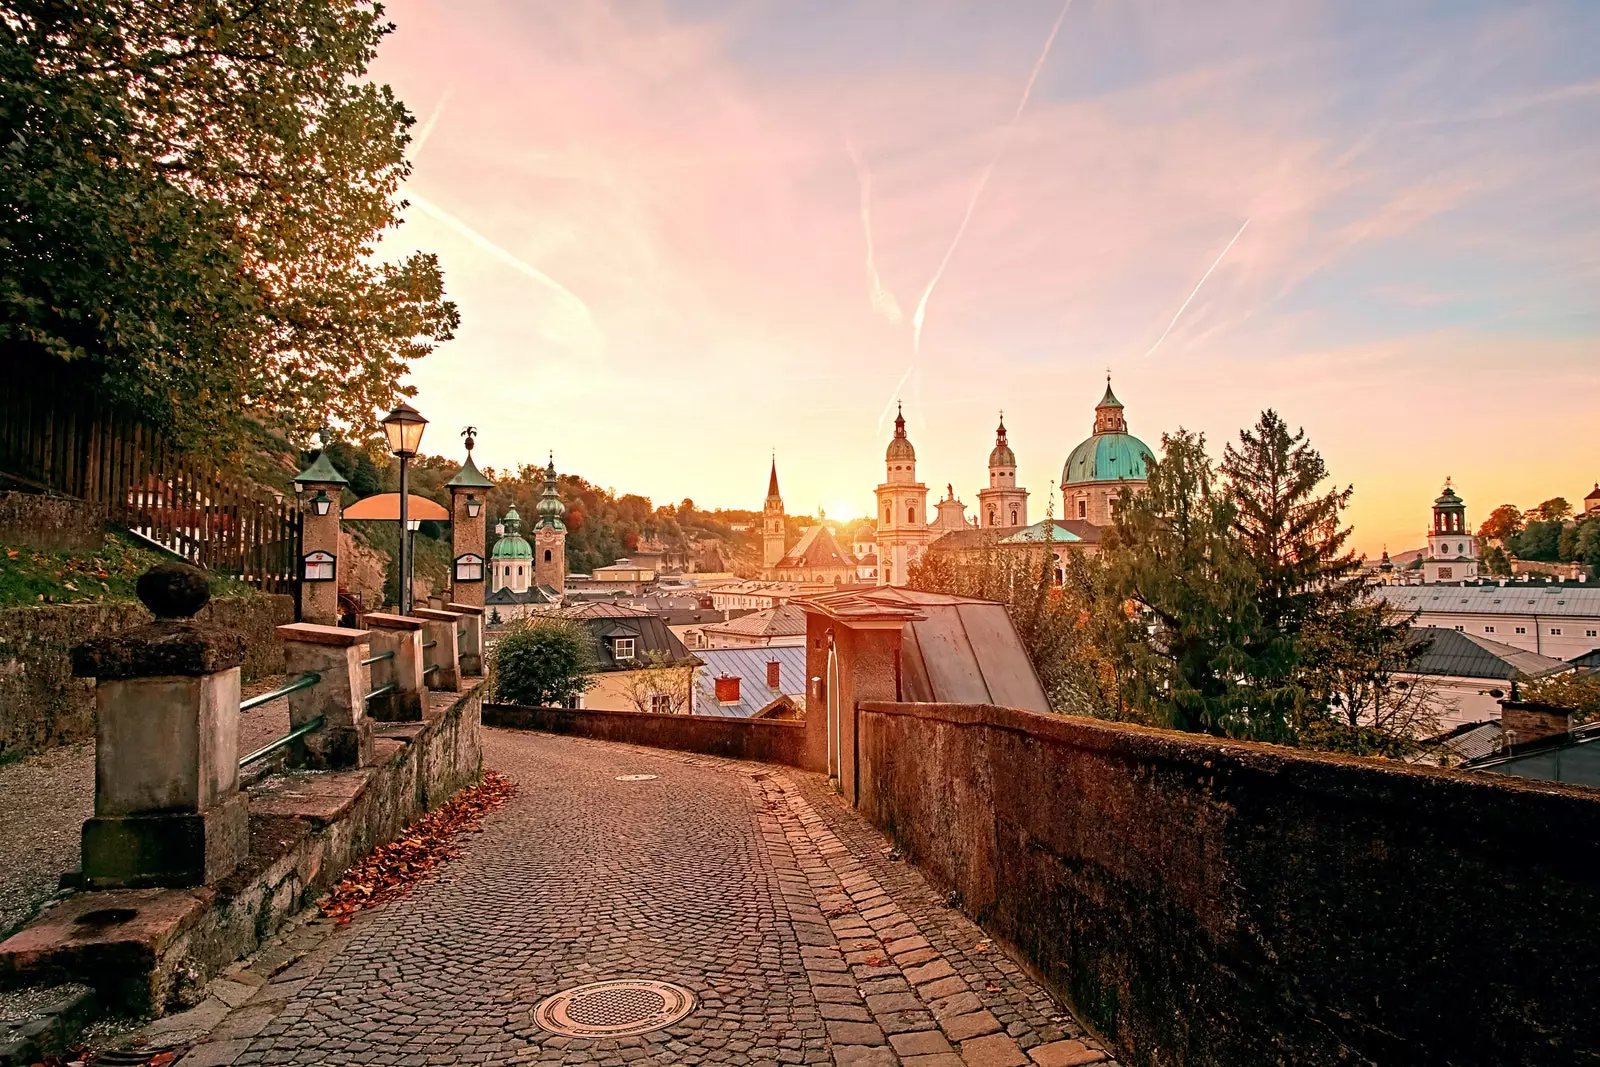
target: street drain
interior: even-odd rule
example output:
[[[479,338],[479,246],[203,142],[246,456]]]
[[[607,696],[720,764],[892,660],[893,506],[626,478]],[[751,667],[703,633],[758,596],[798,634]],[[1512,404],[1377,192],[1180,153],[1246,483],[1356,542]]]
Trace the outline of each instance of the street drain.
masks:
[[[623,781],[642,781],[657,780],[658,776],[653,774],[626,774],[617,776],[614,780]]]
[[[695,996],[688,990],[670,983],[645,980],[616,980],[581,986],[555,994],[540,1003],[534,1013],[535,1022],[545,1030],[567,1037],[611,1037],[643,1034],[671,1025],[689,1014],[695,1007]]]

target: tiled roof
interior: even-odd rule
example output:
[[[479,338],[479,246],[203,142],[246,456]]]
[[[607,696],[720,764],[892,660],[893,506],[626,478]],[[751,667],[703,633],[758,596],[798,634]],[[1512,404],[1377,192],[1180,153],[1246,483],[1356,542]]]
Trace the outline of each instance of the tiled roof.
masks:
[[[600,601],[579,604],[564,609],[559,613],[565,617],[582,620],[623,618],[654,617],[654,613],[647,610],[613,602]]]
[[[797,605],[790,602],[771,608],[753,612],[727,622],[711,624],[705,627],[706,632],[747,636],[773,637],[803,635],[806,631],[805,612]]]
[[[694,715],[750,718],[772,702],[776,695],[787,695],[802,703],[806,690],[806,649],[802,647],[776,647],[768,648],[699,650],[695,654],[705,665],[696,670],[693,703]],[[716,701],[714,680],[717,676],[740,677],[740,703],[724,707]],[[767,664],[773,661],[779,662],[780,686],[776,693],[767,686]]]
[[[819,525],[805,531],[795,546],[789,550],[778,564],[778,568],[852,568],[857,565],[855,558],[840,547],[827,526]]]
[[[1499,751],[1504,736],[1500,721],[1495,720],[1463,725],[1433,740],[1440,751],[1448,754],[1460,763],[1482,758]]]
[[[550,595],[554,590],[547,592],[545,587],[533,587],[524,592],[519,593],[504,586],[485,595],[485,605],[546,604],[559,602],[559,597]]]
[[[1556,585],[1544,586],[1510,582],[1504,586],[1496,585],[1456,586],[1452,585],[1382,586],[1375,593],[1390,605],[1403,611],[1441,612],[1469,614],[1539,615],[1600,618],[1600,585]]]
[[[1519,674],[1534,677],[1567,669],[1568,665],[1561,661],[1488,639],[1450,629],[1425,627],[1412,629],[1407,637],[1410,644],[1428,644],[1413,666],[1416,673],[1436,676],[1499,679],[1509,680]]]
[[[1580,668],[1594,670],[1600,670],[1600,647],[1566,661],[1571,665]]]

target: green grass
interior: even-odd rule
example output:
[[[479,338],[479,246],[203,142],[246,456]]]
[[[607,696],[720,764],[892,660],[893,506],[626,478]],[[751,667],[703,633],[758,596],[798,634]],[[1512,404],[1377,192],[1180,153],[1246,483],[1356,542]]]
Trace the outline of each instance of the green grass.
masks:
[[[26,547],[0,547],[0,606],[99,603],[136,600],[135,586],[139,576],[156,564],[167,562],[172,558],[143,547],[122,536],[108,533],[99,552],[45,552]],[[254,590],[233,579],[214,575],[210,582],[213,597],[248,595]]]

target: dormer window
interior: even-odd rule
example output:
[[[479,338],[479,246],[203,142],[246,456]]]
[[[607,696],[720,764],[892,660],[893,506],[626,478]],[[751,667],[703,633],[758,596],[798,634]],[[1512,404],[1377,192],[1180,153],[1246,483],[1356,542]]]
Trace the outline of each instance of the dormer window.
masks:
[[[630,661],[634,659],[636,654],[636,643],[634,638],[626,638],[620,637],[613,640],[613,658],[619,661]]]

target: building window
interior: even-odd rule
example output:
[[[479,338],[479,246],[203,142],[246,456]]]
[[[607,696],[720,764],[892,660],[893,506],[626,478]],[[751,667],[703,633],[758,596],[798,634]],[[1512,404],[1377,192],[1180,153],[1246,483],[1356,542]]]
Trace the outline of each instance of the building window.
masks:
[[[908,507],[907,513],[908,517],[908,523],[915,523],[916,521],[914,505]]]
[[[522,565],[518,565],[516,571],[517,577],[522,577],[524,572]]]
[[[552,561],[552,552],[550,549],[546,549],[544,553],[544,561],[548,563]]]
[[[1484,626],[1484,633],[1495,633],[1495,627],[1491,625],[1492,626]]]
[[[634,638],[615,638],[613,644],[613,655],[616,660],[623,661],[631,661],[635,656],[636,645]]]
[[[672,702],[670,696],[654,691],[650,696],[650,712],[657,714],[669,714],[673,712]]]
[[[1593,638],[1600,636],[1600,632],[1594,629],[1590,629],[1585,632],[1585,637]]]
[[[1086,519],[1087,504],[1086,500],[1080,499],[1078,502],[1078,519]]]
[[[1458,632],[1464,632],[1464,625],[1458,625],[1453,628]]]
[[[1552,636],[1561,636],[1563,632],[1561,628],[1556,628],[1554,627],[1549,630],[1549,634]]]
[[[1014,507],[1011,512],[1011,525],[1015,527],[1018,523],[1018,511]]]
[[[1522,626],[1516,626],[1515,629],[1515,633],[1521,635],[1526,633],[1526,627]]]

